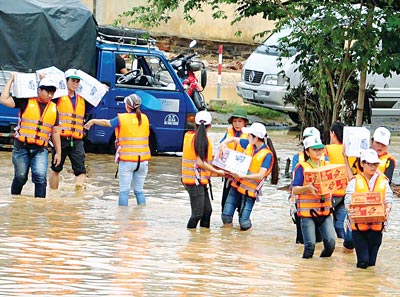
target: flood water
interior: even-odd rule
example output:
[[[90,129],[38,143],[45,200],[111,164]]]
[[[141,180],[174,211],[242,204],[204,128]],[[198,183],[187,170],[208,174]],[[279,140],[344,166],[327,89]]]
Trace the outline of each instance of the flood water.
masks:
[[[0,152],[1,179],[0,216],[0,296],[64,295],[73,296],[317,296],[387,296],[400,294],[400,208],[398,198],[394,201],[389,228],[384,237],[376,267],[360,270],[355,267],[355,254],[342,253],[342,240],[338,239],[335,252],[331,258],[318,258],[322,246],[318,243],[314,259],[302,260],[302,245],[295,244],[295,227],[290,218],[286,191],[277,189],[288,184],[288,179],[281,179],[279,186],[265,185],[260,202],[255,205],[252,215],[253,228],[245,233],[239,230],[236,215],[233,229],[221,229],[220,214],[221,183],[219,178],[213,178],[214,210],[210,229],[186,230],[186,224],[190,214],[189,197],[180,182],[181,158],[176,156],[159,156],[151,158],[149,175],[146,182],[147,206],[137,207],[133,198],[128,207],[117,207],[118,180],[114,178],[116,166],[111,155],[87,154],[87,164],[90,169],[86,190],[75,190],[73,177],[68,163],[61,175],[60,189],[55,191],[48,190],[48,199],[32,199],[33,187],[30,179],[24,188],[22,197],[9,195],[13,171],[11,161],[11,152]],[[269,131],[280,159],[280,167],[283,172],[286,159],[294,154],[298,149],[295,133],[285,130]],[[400,161],[399,138],[394,137],[391,144],[391,150]],[[222,132],[216,130],[210,134],[216,143],[222,136]]]

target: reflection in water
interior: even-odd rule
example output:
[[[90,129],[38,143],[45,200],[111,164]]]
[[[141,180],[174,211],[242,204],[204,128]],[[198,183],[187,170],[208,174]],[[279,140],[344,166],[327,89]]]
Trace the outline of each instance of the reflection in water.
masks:
[[[233,229],[222,229],[220,215],[221,179],[213,178],[214,206],[210,230],[205,229],[187,230],[186,223],[190,213],[189,198],[180,181],[180,158],[175,156],[158,156],[151,160],[149,174],[145,186],[149,203],[144,207],[138,207],[135,202],[128,207],[118,207],[118,180],[114,178],[116,166],[113,162],[113,156],[88,154],[87,163],[91,170],[85,190],[75,190],[73,174],[66,170],[61,173],[60,190],[49,191],[47,199],[35,199],[28,196],[13,197],[9,194],[12,177],[11,152],[0,152],[1,177],[0,216],[0,296],[56,295],[151,296],[211,296],[228,295],[255,296],[314,296],[321,295],[344,296],[374,296],[397,295],[400,290],[398,279],[400,247],[399,204],[395,199],[388,232],[384,233],[384,238],[376,267],[364,271],[355,268],[355,254],[346,254],[341,251],[342,241],[338,239],[335,252],[331,258],[301,259],[302,245],[295,245],[295,227],[290,218],[286,191],[276,189],[288,184],[289,180],[282,178],[278,186],[264,185],[262,200],[255,205],[252,215],[255,228],[241,233],[236,217]],[[280,169],[284,169],[286,159],[299,149],[294,134],[283,131],[270,131],[280,162]],[[400,161],[399,139],[393,138],[390,149]],[[24,188],[23,195],[31,195],[33,189],[30,180]],[[216,144],[223,132],[210,133]],[[316,248],[317,256],[323,247],[320,243]]]

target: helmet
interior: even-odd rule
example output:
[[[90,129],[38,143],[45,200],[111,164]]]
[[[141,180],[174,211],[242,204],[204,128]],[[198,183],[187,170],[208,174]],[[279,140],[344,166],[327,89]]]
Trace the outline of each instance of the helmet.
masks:
[[[231,124],[232,124],[233,118],[241,118],[247,121],[247,122],[249,121],[247,117],[247,111],[244,109],[239,107],[235,109],[230,117],[229,116],[228,123]]]

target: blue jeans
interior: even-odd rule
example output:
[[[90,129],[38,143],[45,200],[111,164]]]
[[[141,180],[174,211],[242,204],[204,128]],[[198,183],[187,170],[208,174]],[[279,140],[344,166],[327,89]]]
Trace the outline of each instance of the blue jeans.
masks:
[[[342,202],[334,208],[333,212],[335,220],[334,221],[334,225],[336,233],[338,238],[345,238],[344,223],[344,221],[347,215],[347,212],[344,203]]]
[[[136,199],[138,205],[142,205],[146,204],[146,199],[144,193],[144,184],[148,171],[148,161],[144,161],[139,163],[135,162],[121,161],[120,160],[118,169],[119,179],[119,202],[118,202],[120,206],[127,206],[128,204],[129,195],[131,184],[133,179],[133,184],[134,192]]]
[[[330,257],[335,249],[335,233],[332,216],[330,215],[326,217],[307,218],[309,217],[301,217],[301,224],[304,243],[303,258],[312,258],[314,253],[316,241],[316,237],[315,232],[316,228],[319,228],[323,240],[324,248],[321,253],[320,257]]]
[[[250,218],[251,213],[256,199],[245,196],[238,192],[235,187],[234,189],[232,186],[227,197],[221,217],[224,224],[231,224],[233,220],[233,216],[236,209],[239,208],[239,219],[240,229],[244,231],[250,229],[252,225]]]
[[[31,169],[32,177],[32,181],[35,185],[34,196],[40,198],[45,198],[46,196],[47,177],[48,157],[48,151],[46,147],[38,147],[33,145],[29,145],[25,148],[22,144],[14,144],[12,155],[12,160],[14,167],[14,176],[11,187],[11,194],[16,195],[20,195],[24,186],[28,179],[29,168]]]
[[[352,231],[354,241],[357,258],[357,268],[366,268],[369,266],[375,266],[376,261],[379,249],[381,245],[383,236],[381,231],[375,231],[369,230],[365,231]]]

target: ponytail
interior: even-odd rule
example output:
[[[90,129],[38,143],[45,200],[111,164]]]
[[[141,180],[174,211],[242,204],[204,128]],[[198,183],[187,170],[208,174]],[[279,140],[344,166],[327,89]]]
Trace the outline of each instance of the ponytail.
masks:
[[[269,148],[272,153],[274,161],[273,164],[271,174],[271,184],[275,185],[278,183],[279,177],[279,173],[278,158],[272,142],[272,141],[268,135],[267,138],[267,144]]]
[[[136,114],[138,121],[138,125],[140,126],[142,122],[141,113],[140,107],[137,107],[136,110]]]
[[[200,125],[196,125],[196,129],[194,139],[194,149],[196,156],[197,156],[203,161],[209,160],[208,159],[208,149],[209,143],[206,130],[206,126],[202,122]]]

